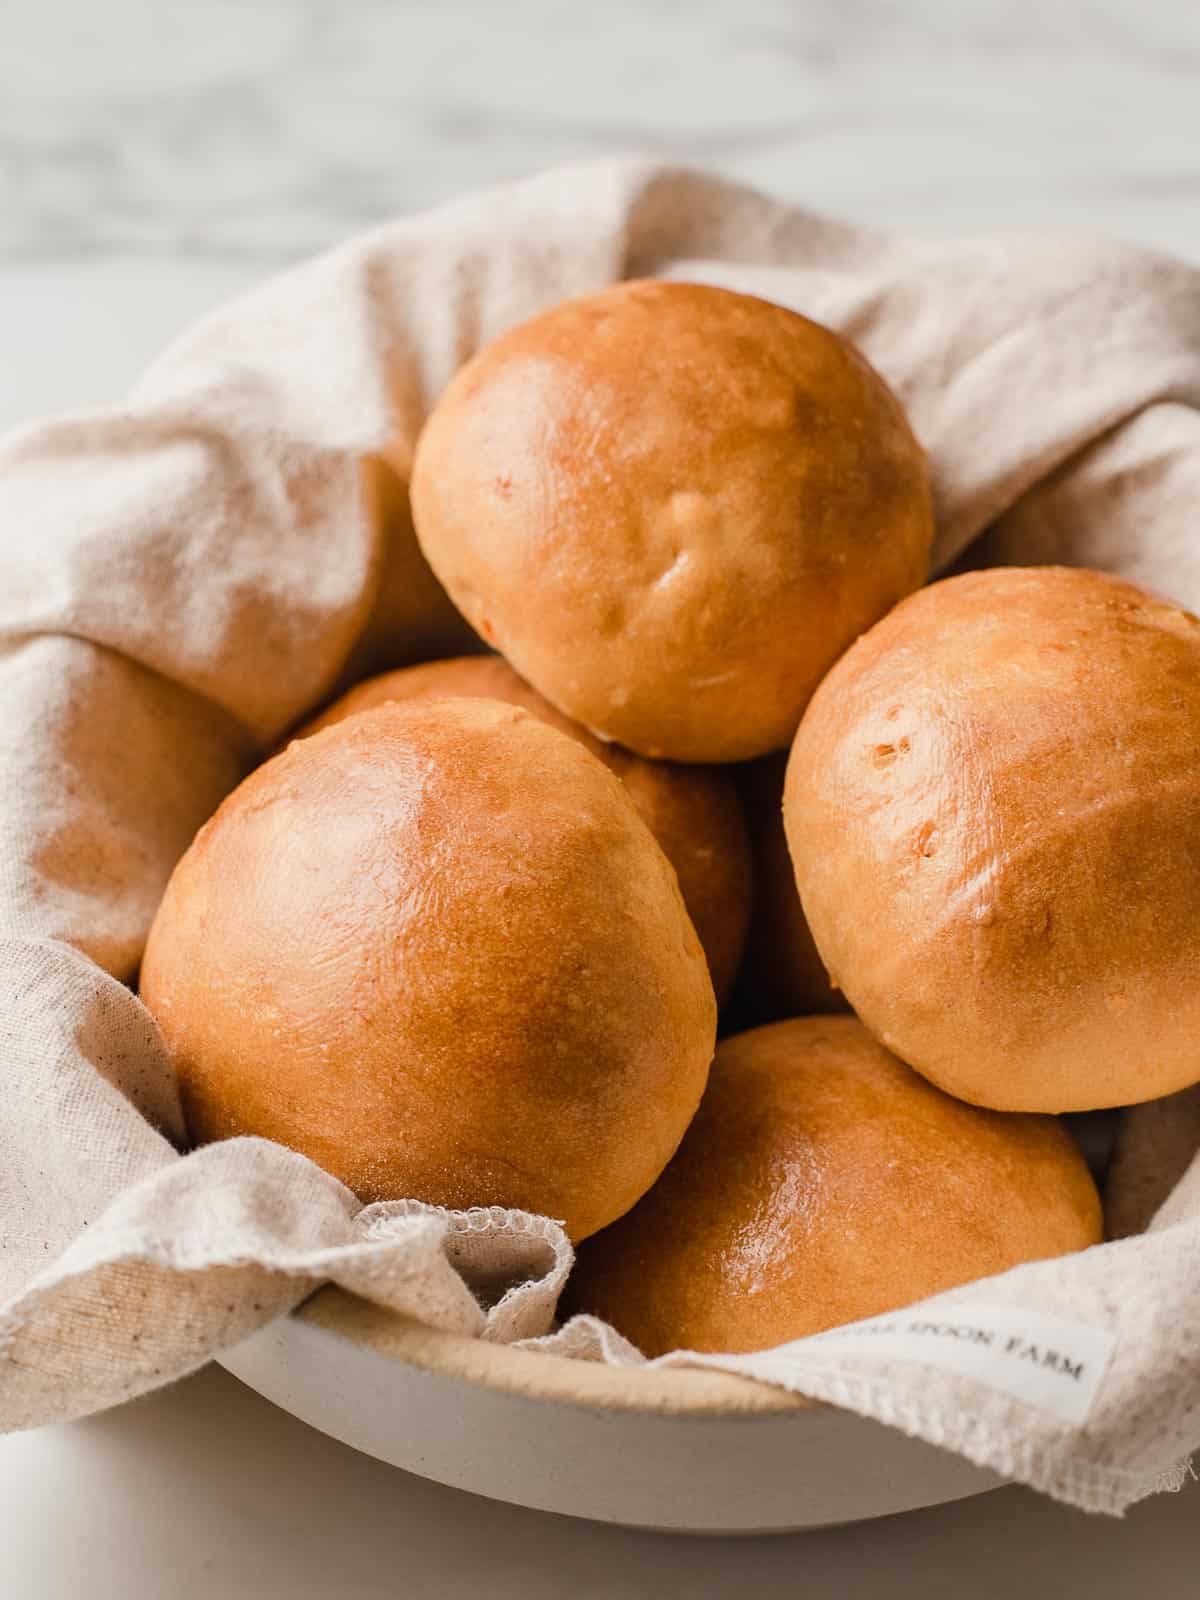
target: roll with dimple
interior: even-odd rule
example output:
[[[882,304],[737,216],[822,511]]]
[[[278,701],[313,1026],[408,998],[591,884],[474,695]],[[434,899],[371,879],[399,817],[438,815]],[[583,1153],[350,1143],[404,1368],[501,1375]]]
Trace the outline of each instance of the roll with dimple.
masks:
[[[902,603],[844,656],[816,693],[794,743],[785,786],[785,825],[803,905],[822,958],[863,1021],[890,1048],[941,1087],[971,1102],[1001,1109],[1053,1112],[1089,1110],[1157,1098],[1200,1080],[1200,622],[1187,612],[1114,577],[1075,568],[979,570],[939,583]]]
[[[551,703],[599,735],[648,756],[700,762],[743,760],[787,744],[821,675],[858,634],[924,580],[933,530],[926,462],[897,399],[858,352],[832,331],[776,304],[704,285],[636,280],[558,306],[501,336],[471,359],[446,388],[418,440],[411,487],[415,526],[428,562],[464,615]]]
[[[665,1166],[703,1093],[715,1032],[715,1004],[702,953],[669,865],[616,778],[574,741],[521,710],[486,700],[380,706],[293,744],[250,776],[218,810],[176,868],[150,934],[140,985],[178,1070],[187,1126],[196,1141],[257,1133],[305,1153],[369,1201],[406,1197],[457,1207],[503,1205],[559,1217],[578,1240],[627,1211]]]
[[[605,744],[559,712],[496,655],[478,655],[434,661],[373,677],[355,686],[299,731],[300,738],[358,712],[391,700],[406,701],[466,696],[495,699],[520,706],[578,741],[621,779],[634,805],[676,870],[683,898],[704,949],[718,1003],[726,998],[740,961],[750,915],[753,872],[749,841],[738,794],[728,773],[712,768],[648,761],[617,745]]]
[[[675,1349],[738,1352],[764,1349],[888,1310],[1014,1266],[1087,1248],[1101,1239],[1100,1201],[1084,1160],[1061,1124],[1049,1117],[999,1115],[962,1104],[933,1087],[879,1046],[855,1018],[822,1016],[779,1023],[726,1039],[719,1047],[702,1105],[673,1161],[653,1189],[626,1217],[583,1245],[569,1289],[570,1309],[602,1316],[650,1357]]]

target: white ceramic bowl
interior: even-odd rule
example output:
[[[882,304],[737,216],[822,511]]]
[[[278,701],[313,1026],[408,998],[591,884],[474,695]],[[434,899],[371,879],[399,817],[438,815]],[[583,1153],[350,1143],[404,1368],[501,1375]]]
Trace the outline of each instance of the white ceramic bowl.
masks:
[[[809,1402],[746,1378],[709,1371],[618,1369],[495,1345],[418,1326],[329,1288],[290,1317],[281,1319],[219,1358],[227,1370],[285,1410],[361,1451],[421,1476],[514,1504],[626,1525],[711,1534],[794,1530],[859,1520],[963,1498],[999,1485],[1000,1479],[946,1452],[849,1413]]]

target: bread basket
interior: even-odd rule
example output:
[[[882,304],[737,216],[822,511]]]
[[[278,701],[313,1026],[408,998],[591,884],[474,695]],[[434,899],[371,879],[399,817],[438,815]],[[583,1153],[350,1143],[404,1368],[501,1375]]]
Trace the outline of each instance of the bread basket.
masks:
[[[412,1324],[335,1289],[325,1289],[290,1317],[278,1321],[219,1358],[220,1365],[272,1402],[338,1440],[404,1470],[474,1493],[536,1509],[643,1528],[714,1535],[779,1532],[857,1521],[968,1497],[999,1485],[997,1475],[875,1422],[731,1374],[702,1371],[615,1368],[496,1345]]]
[[[793,305],[856,340],[898,393],[932,457],[938,528],[933,567],[1057,562],[1101,567],[1200,603],[1195,517],[1200,483],[1200,273],[1125,246],[1037,239],[915,241],[831,222],[712,177],[635,161],[569,169],[380,228],[224,307],[175,341],[121,406],[23,428],[0,446],[0,526],[22,530],[0,584],[0,767],[21,776],[0,803],[0,1006],[7,1247],[0,1257],[0,1426],[27,1427],[116,1404],[217,1358],[247,1384],[316,1427],[408,1471],[523,1505],[645,1527],[727,1533],[819,1526],[950,1500],[1014,1479],[1087,1509],[1113,1513],[1181,1479],[1200,1419],[1200,1191],[1190,1146],[1147,1189],[1131,1237],[940,1296],[923,1313],[1027,1320],[1028,1330],[1080,1330],[1093,1357],[1085,1396],[1069,1401],[895,1344],[810,1350],[789,1377],[588,1362],[509,1346],[522,1332],[496,1333],[446,1261],[436,1219],[409,1218],[438,1293],[409,1295],[403,1243],[361,1234],[351,1193],[281,1146],[238,1140],[183,1156],[178,1096],[161,1041],[133,993],[144,937],[172,866],[224,794],[300,719],[354,677],[464,647],[444,598],[413,563],[401,492],[389,544],[362,488],[364,461],[388,463],[383,498],[404,481],[421,421],[451,375],[484,339],[556,301],[626,277],[661,275],[718,283]]]

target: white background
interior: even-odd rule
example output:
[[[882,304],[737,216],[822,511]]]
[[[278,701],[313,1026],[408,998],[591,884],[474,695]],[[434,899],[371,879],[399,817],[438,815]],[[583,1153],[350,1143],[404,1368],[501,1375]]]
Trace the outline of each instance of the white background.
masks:
[[[714,165],[826,212],[931,233],[1035,226],[1120,234],[1200,260],[1200,7],[1191,0],[1050,0],[1026,6],[1007,0],[796,0],[606,0],[440,0],[435,5],[376,0],[0,0],[0,427],[46,412],[112,401],[169,334],[212,302],[361,226],[475,185],[571,157],[639,150]],[[885,1596],[1080,1596],[1193,1600],[1200,1585],[1200,1490],[1158,1499],[1116,1524],[1067,1513],[1018,1490],[860,1528],[763,1541],[684,1541],[594,1527],[481,1502],[386,1469],[314,1434],[214,1370],[114,1415],[0,1442],[0,1593],[4,1600],[436,1596]]]

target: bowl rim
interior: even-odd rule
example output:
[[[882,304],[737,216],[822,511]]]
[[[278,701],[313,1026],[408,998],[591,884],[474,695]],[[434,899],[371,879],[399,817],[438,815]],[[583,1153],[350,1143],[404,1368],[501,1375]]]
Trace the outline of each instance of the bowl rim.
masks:
[[[462,1334],[433,1329],[329,1284],[304,1303],[295,1314],[305,1324],[344,1339],[379,1356],[437,1376],[539,1402],[572,1406],[590,1411],[627,1412],[684,1418],[731,1419],[765,1418],[830,1409],[822,1403],[745,1376],[702,1368],[615,1367],[547,1352],[520,1349]]]

